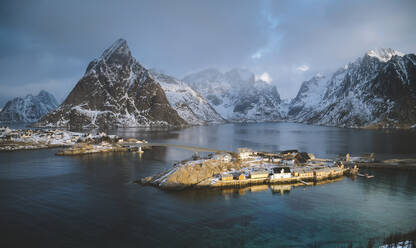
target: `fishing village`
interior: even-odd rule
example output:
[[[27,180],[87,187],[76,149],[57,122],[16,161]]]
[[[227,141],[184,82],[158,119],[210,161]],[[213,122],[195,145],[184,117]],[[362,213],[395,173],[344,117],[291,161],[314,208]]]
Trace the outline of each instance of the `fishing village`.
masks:
[[[134,138],[123,139],[115,135],[109,135],[104,132],[99,132],[95,134],[90,133],[70,132],[72,131],[53,129],[11,129],[7,127],[0,127],[0,151],[8,151],[27,150],[53,148],[64,148],[55,154],[65,156],[112,152],[135,152],[142,154],[147,147],[138,145],[147,143],[147,140],[138,140]]]
[[[145,185],[150,185],[166,189],[203,188],[237,188],[255,185],[276,185],[295,184],[312,185],[317,182],[339,178],[345,175],[360,176],[371,178],[371,175],[363,175],[359,173],[359,169],[356,163],[374,162],[374,154],[368,154],[358,157],[350,157],[349,153],[345,157],[334,160],[330,159],[317,158],[314,154],[303,152],[296,150],[290,150],[273,153],[267,152],[255,152],[248,148],[239,148],[237,153],[227,153],[211,154],[204,158],[199,158],[195,157],[191,160],[186,160],[176,164],[170,169],[157,175],[144,178],[138,181]]]

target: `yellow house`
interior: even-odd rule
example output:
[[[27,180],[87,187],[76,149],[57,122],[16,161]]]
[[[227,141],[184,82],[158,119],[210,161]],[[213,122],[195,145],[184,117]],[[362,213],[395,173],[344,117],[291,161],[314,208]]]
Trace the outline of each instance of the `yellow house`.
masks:
[[[233,175],[229,174],[222,174],[221,176],[221,180],[224,181],[232,181],[233,179]]]
[[[252,171],[254,172],[250,172],[250,178],[252,179],[256,179],[267,178],[269,175],[270,174],[266,171]]]

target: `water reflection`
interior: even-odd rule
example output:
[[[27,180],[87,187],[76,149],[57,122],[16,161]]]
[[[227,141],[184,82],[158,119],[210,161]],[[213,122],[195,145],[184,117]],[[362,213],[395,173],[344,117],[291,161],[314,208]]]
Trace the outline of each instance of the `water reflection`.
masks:
[[[218,198],[219,195],[225,198],[225,199],[238,198],[238,196],[242,196],[248,194],[254,194],[262,192],[269,193],[275,195],[279,195],[283,196],[290,193],[291,189],[298,188],[305,189],[311,187],[318,187],[323,185],[328,184],[339,182],[345,179],[345,177],[340,177],[334,179],[319,181],[307,186],[301,183],[287,184],[274,184],[270,185],[266,184],[260,185],[255,185],[240,187],[212,188],[214,189],[190,189],[182,191],[177,192],[173,191],[167,191],[166,193],[178,198],[180,200],[189,201],[189,199],[196,200],[205,201],[203,200],[209,201],[214,198]]]

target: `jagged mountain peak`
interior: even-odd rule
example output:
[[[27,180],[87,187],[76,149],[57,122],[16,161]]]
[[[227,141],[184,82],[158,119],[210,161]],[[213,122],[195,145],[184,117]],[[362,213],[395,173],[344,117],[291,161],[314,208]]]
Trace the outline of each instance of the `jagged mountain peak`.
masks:
[[[393,49],[391,48],[376,48],[378,49],[374,49],[367,51],[365,55],[371,57],[377,58],[379,61],[386,62],[390,60],[393,56],[400,56],[400,57],[404,56],[404,53],[401,52]]]
[[[119,38],[121,39],[116,40],[113,44],[104,51],[101,57],[102,58],[106,60],[109,60],[112,56],[117,55],[131,56],[131,52],[127,44],[127,41],[123,39]]]
[[[45,90],[41,90],[38,95],[39,96],[46,96],[53,95]]]
[[[121,67],[129,66],[137,61],[132,57],[131,52],[127,44],[127,41],[123,39],[118,39],[110,46],[106,49],[104,51],[100,57],[91,61],[86,70],[87,75],[92,69],[97,70],[97,66],[98,67],[105,65],[116,65],[117,68],[120,64]]]
[[[187,125],[186,121],[179,116],[176,110],[172,108],[161,85],[150,75],[149,71],[138,63],[132,55],[125,40],[119,39],[106,49],[101,56],[90,63],[85,74],[79,81],[59,108],[40,119],[36,126],[65,127],[72,129],[95,128],[132,127],[146,127],[155,126],[162,127]]]
[[[39,97],[54,98],[52,99],[56,100],[53,94],[45,90],[41,90],[38,94],[37,96]]]

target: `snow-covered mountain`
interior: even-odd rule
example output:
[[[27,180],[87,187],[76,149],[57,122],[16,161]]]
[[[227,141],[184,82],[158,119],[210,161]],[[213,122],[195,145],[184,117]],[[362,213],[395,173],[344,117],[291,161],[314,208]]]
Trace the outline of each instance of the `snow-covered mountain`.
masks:
[[[290,101],[288,116],[295,116],[299,118],[302,117],[299,115],[303,114],[308,113],[313,110],[323,97],[325,93],[327,85],[327,79],[324,75],[318,74],[310,79],[310,80],[303,82],[295,98]]]
[[[303,83],[297,96],[292,101],[289,110],[289,118],[296,121],[314,124],[344,127],[379,127],[383,128],[390,127],[396,128],[413,126],[416,122],[416,55],[412,54],[405,55],[392,49],[378,49],[369,51],[362,57],[338,70],[330,77],[317,76]]]
[[[30,94],[23,98],[19,97],[13,99],[7,102],[3,108],[0,113],[0,122],[9,123],[30,123],[38,121],[44,115],[58,107],[58,103],[55,98],[52,94],[46,91],[42,90],[39,94],[34,96]]]
[[[256,80],[253,73],[244,69],[234,69],[227,72],[223,73],[215,69],[209,69],[186,76],[183,80],[187,83],[194,89],[201,94],[222,117],[233,122],[251,122],[274,121],[281,120],[282,116],[280,112],[280,96],[275,86],[261,80]]]
[[[199,125],[220,123],[224,123],[225,121],[205,99],[188,85],[186,83],[175,78],[155,71],[156,70],[150,70],[153,77],[160,85],[164,91],[167,98],[172,108],[176,110],[181,118],[191,125]]]
[[[40,119],[36,126],[68,127],[72,129],[89,128],[130,127],[141,127],[162,126],[167,127],[188,125],[186,121],[179,116],[176,110],[172,108],[160,84],[153,78],[148,70],[142,66],[133,58],[125,40],[120,39],[104,51],[101,57],[90,62],[84,75],[79,81],[59,108]]]

